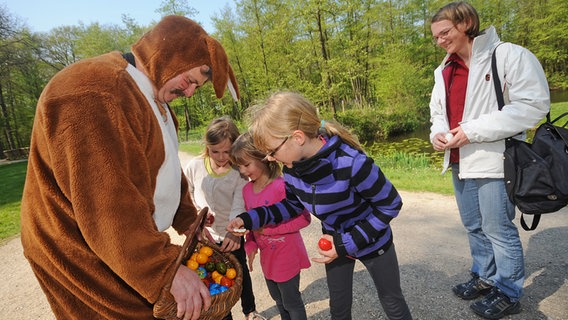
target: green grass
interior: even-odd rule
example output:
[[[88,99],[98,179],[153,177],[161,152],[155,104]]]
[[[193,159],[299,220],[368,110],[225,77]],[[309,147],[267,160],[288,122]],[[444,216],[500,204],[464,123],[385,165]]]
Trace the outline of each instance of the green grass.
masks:
[[[446,172],[443,176],[441,173],[441,165],[432,164],[431,156],[423,154],[412,155],[398,151],[392,154],[380,156],[370,154],[386,176],[398,190],[402,190],[418,192],[431,192],[449,195],[453,194],[453,186],[451,178],[451,171]]]
[[[443,176],[441,173],[441,169],[425,168],[411,169],[395,169],[387,167],[382,169],[386,176],[398,190],[412,191],[417,192],[432,192],[447,195],[453,195],[453,186],[452,182],[451,171],[446,172]]]
[[[179,150],[188,153],[192,155],[198,155],[202,152],[204,147],[202,142],[194,140],[195,141],[191,141],[181,142],[179,146]]]
[[[400,190],[419,192],[431,192],[449,195],[453,194],[453,190],[450,171],[441,176],[441,165],[439,157],[441,153],[435,154],[427,154],[422,151],[426,148],[430,148],[429,142],[410,140],[399,143],[390,143],[378,144],[368,148],[369,153],[381,168],[389,180]],[[20,209],[22,193],[27,166],[27,162],[20,162],[0,166],[0,243],[18,234],[20,229]],[[204,149],[201,140],[194,139],[180,144],[180,150],[196,156]],[[568,102],[553,103],[551,115],[552,119],[563,113],[568,111]]]
[[[558,102],[560,103],[556,103],[552,104],[551,109],[551,120],[553,120],[560,115],[566,112],[568,112],[568,102]],[[557,125],[563,125],[566,121],[565,119],[564,122],[560,123],[554,123]],[[541,121],[544,122],[544,121],[545,120]]]
[[[20,208],[23,189],[27,166],[27,161],[3,165],[0,165],[0,195],[0,242],[5,239],[9,239],[20,231]]]

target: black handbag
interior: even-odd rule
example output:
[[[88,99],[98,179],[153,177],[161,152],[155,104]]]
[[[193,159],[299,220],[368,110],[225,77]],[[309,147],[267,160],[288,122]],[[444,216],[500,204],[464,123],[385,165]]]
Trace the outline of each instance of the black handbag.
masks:
[[[536,229],[540,220],[540,215],[557,211],[568,205],[568,131],[567,126],[568,120],[561,126],[555,124],[560,124],[562,119],[567,116],[568,112],[551,121],[549,112],[546,117],[547,121],[539,126],[531,143],[511,138],[506,139],[506,148],[504,152],[504,176],[506,188],[509,198],[521,212],[521,224],[524,230],[530,231]],[[496,66],[495,50],[492,56],[492,72],[500,111],[504,105],[504,101]],[[530,228],[525,221],[524,214],[534,215]]]

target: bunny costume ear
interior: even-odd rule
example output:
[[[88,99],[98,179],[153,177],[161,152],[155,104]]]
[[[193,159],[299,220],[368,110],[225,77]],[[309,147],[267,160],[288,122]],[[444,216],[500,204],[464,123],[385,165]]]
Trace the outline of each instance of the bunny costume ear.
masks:
[[[240,96],[236,79],[233,70],[228,62],[228,58],[222,45],[215,39],[209,36],[201,26],[192,20],[181,16],[165,16],[157,25],[146,33],[138,42],[133,45],[132,50],[135,55],[147,72],[149,77],[159,90],[167,81],[182,73],[194,68],[204,65],[211,67],[212,75],[212,81],[217,98],[222,98],[227,87],[233,99],[238,100]]]

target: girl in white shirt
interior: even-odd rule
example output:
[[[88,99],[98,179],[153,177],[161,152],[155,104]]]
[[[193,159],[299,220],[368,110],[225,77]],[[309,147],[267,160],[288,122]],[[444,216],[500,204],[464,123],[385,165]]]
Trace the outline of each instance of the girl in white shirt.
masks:
[[[209,240],[219,245],[224,252],[230,252],[239,260],[243,270],[243,290],[241,296],[242,309],[247,319],[263,319],[256,312],[255,299],[252,288],[252,282],[247,264],[243,238],[226,231],[225,228],[229,221],[245,210],[244,201],[242,195],[242,189],[248,180],[240,174],[231,161],[230,155],[232,145],[239,135],[239,130],[229,116],[213,119],[207,128],[204,139],[205,149],[202,155],[191,160],[184,171],[188,180],[189,188],[194,204],[198,210],[208,206],[210,215],[207,225],[204,231]],[[231,312],[224,319],[232,319]]]

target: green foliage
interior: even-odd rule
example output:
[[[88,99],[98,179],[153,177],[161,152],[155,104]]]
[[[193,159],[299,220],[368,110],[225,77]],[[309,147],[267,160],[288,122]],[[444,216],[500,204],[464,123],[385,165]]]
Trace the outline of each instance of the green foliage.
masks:
[[[386,157],[390,158],[389,162],[391,165],[396,167],[397,163],[400,163],[417,166],[419,164],[426,165],[435,169],[441,171],[443,160],[443,152],[434,152],[429,141],[418,138],[409,138],[399,141],[382,141],[376,142],[367,147],[368,154],[375,158],[376,157]],[[414,161],[419,158],[418,162],[411,163],[407,161],[408,157]]]
[[[568,32],[568,2],[564,0],[534,1],[527,0],[520,0],[515,6],[517,13],[513,16],[511,25],[512,27],[511,38],[504,38],[504,40],[514,42],[527,47],[535,54],[541,63],[547,75],[552,88],[562,87],[566,88],[568,72]]]
[[[356,135],[361,143],[365,144],[375,140],[380,135],[381,129],[381,125],[377,120],[377,112],[372,110],[368,111],[364,110],[348,110],[336,114],[337,121],[352,131],[352,133]]]
[[[376,161],[382,169],[386,176],[398,190],[421,192],[425,191],[448,195],[453,195],[453,188],[451,172],[449,171],[442,175],[440,170],[429,167],[405,168],[401,166],[397,167],[381,166],[381,159],[377,159]]]
[[[127,44],[120,41],[124,34],[122,29],[116,26],[105,27],[97,23],[94,23],[87,26],[80,24],[80,32],[76,41],[75,42],[75,47],[79,57],[86,58],[95,56],[116,50],[124,52],[128,52],[131,44]]]
[[[180,120],[180,129],[189,136],[189,130],[202,126],[215,116],[228,115],[240,122],[248,107],[277,90],[292,90],[303,94],[311,100],[326,118],[337,119],[351,127],[364,143],[409,132],[427,122],[429,97],[433,83],[432,72],[446,53],[431,43],[430,17],[447,2],[415,0],[392,1],[354,0],[345,1],[323,0],[237,0],[234,7],[226,6],[213,20],[216,32],[212,35],[223,44],[235,72],[242,98],[236,103],[227,95],[221,100],[217,99],[210,84],[199,89],[193,97],[179,99],[170,104]],[[28,145],[37,100],[43,88],[54,73],[78,60],[114,50],[127,51],[151,25],[140,25],[126,15],[122,17],[122,25],[82,24],[55,28],[47,33],[33,34],[0,7],[0,102],[0,133],[0,154],[5,149],[18,149]],[[527,0],[505,0],[499,1],[471,0],[480,15],[482,28],[494,24],[502,39],[525,46],[534,53],[541,62],[548,77],[551,88],[568,88],[568,3],[564,0],[533,1]],[[162,15],[177,14],[192,17],[196,13],[186,0],[162,0],[156,11]],[[366,116],[357,121],[357,115]]]
[[[413,155],[404,151],[398,151],[385,155],[375,155],[374,158],[380,159],[382,165],[393,169],[425,169],[430,167],[430,162],[425,154]]]
[[[189,5],[188,0],[161,0],[161,4],[159,9],[155,10],[155,12],[160,13],[162,17],[168,15],[178,15],[192,17],[197,14],[197,10]]]
[[[434,152],[429,142],[418,138],[411,138],[396,142],[377,142],[366,148],[367,152],[376,162],[381,167],[385,174],[398,189],[410,191],[427,191],[445,194],[453,194],[453,186],[450,173],[441,174],[443,158],[443,152]]]
[[[20,228],[20,207],[24,183],[27,166],[27,161],[10,164],[0,165],[0,190],[3,190],[0,193],[0,240],[7,238],[19,232]]]
[[[386,139],[399,133],[411,132],[420,126],[424,124],[424,120],[407,113],[403,110],[390,110],[390,113],[379,108],[372,109],[351,109],[336,113],[336,120],[351,130],[358,138],[361,143],[366,144]]]

